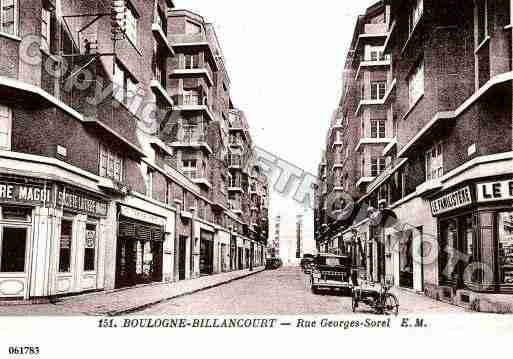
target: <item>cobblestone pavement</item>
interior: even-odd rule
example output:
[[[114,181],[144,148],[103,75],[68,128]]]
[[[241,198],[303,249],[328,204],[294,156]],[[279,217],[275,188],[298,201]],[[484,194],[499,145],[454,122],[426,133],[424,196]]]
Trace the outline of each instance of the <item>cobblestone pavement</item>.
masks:
[[[352,314],[351,303],[351,298],[342,294],[330,293],[315,295],[310,291],[308,284],[308,277],[296,267],[288,267],[273,271],[266,271],[244,279],[221,286],[159,304],[146,309],[136,314],[155,315],[257,315],[340,314]],[[436,314],[465,313],[463,309],[444,303],[435,301],[423,296],[400,290],[392,290],[398,297],[400,304],[400,314]],[[364,314],[374,313],[367,306],[361,305],[358,312]]]

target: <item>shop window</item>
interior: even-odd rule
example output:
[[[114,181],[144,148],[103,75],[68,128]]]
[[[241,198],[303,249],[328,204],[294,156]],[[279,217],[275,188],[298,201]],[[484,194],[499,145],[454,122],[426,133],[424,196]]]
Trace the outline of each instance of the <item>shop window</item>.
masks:
[[[498,214],[498,239],[499,247],[498,251],[499,259],[498,257],[500,278],[500,283],[509,285],[513,284],[513,212],[504,212]]]
[[[11,139],[12,117],[12,113],[11,109],[5,106],[0,105],[0,150],[4,150],[9,151],[11,148]]]
[[[63,219],[61,223],[60,247],[59,250],[59,273],[71,273],[71,262],[72,240],[72,233],[73,225],[71,220]]]
[[[442,177],[444,173],[443,166],[443,142],[438,142],[432,146],[425,154],[425,160],[426,180],[428,181],[438,179]]]
[[[100,146],[100,176],[112,179],[116,181],[122,182],[123,178],[123,158],[117,153],[116,153],[106,146],[102,144]]]
[[[18,0],[0,0],[0,32],[6,33],[12,35],[18,35]]]
[[[86,232],[84,254],[84,271],[95,271],[96,255],[97,232],[96,228],[96,224],[86,224]]]
[[[21,273],[25,272],[26,243],[27,241],[27,228],[15,228],[3,227],[0,240],[1,240],[1,254],[0,271],[3,273]]]
[[[414,106],[417,102],[424,94],[424,62],[422,59],[416,66],[412,73],[408,79],[408,84],[409,104],[410,108]]]

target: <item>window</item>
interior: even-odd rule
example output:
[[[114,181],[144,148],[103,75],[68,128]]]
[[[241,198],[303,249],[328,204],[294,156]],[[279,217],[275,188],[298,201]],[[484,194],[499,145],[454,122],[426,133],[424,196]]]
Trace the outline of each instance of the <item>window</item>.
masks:
[[[63,219],[61,223],[60,247],[59,250],[59,273],[71,273],[71,261],[72,239],[72,232],[73,226],[71,220]]]
[[[119,154],[114,152],[104,145],[100,145],[100,176],[112,179],[121,182],[123,179],[123,158]]]
[[[18,15],[17,0],[0,0],[0,32],[6,33],[12,35],[18,35]]]
[[[41,15],[41,47],[45,50],[50,50],[51,32],[51,13],[48,9],[42,8]]]
[[[136,82],[122,66],[117,62],[115,62],[113,78],[114,86],[114,98],[121,103],[128,105],[131,98],[134,97],[137,92],[137,86]]]
[[[385,138],[386,136],[386,120],[371,120],[371,137],[374,138]]]
[[[372,157],[371,160],[371,175],[372,177],[376,177],[380,175],[385,169],[385,158],[381,157]]]
[[[84,253],[84,271],[95,271],[96,253],[96,245],[97,237],[96,224],[88,223],[86,226],[86,231]]]
[[[185,69],[194,69],[198,68],[198,60],[196,56],[194,55],[185,55]]]
[[[409,21],[409,32],[411,33],[420,19],[423,13],[423,0],[413,0],[415,1],[411,9],[410,8]]]
[[[195,159],[191,159],[193,160],[183,160],[183,167],[186,168],[192,169],[196,169],[197,160]]]
[[[424,63],[422,59],[415,68],[413,72],[410,76],[408,80],[409,100],[409,104],[410,108],[414,106],[424,93]]]
[[[10,108],[0,105],[0,150],[5,150],[9,151],[11,148],[11,138],[12,116],[12,112]]]
[[[371,82],[371,99],[374,100],[379,100],[384,98],[386,93],[386,81],[375,81]]]
[[[386,58],[382,48],[370,47],[370,49],[368,55],[367,60],[374,61],[384,61]]]
[[[443,177],[443,143],[439,142],[429,149],[425,154],[425,158],[426,180],[428,181],[437,179]]]
[[[199,91],[195,90],[191,90],[189,91],[184,91],[184,105],[198,105],[202,104],[201,101],[201,99]]]
[[[499,244],[498,255],[500,283],[509,285],[513,284],[513,212],[504,212],[498,214],[498,238]]]
[[[137,46],[137,29],[138,21],[134,11],[135,10],[130,7],[132,6],[128,6],[127,8],[125,20],[126,28],[126,36],[129,40],[134,46]]]
[[[17,228],[3,227],[0,238],[1,242],[1,248],[0,271],[3,273],[21,273],[25,272],[26,243],[27,239],[27,228]]]
[[[488,34],[488,8],[487,4],[488,0],[477,0],[475,7],[476,11],[477,27],[477,47],[487,38]]]

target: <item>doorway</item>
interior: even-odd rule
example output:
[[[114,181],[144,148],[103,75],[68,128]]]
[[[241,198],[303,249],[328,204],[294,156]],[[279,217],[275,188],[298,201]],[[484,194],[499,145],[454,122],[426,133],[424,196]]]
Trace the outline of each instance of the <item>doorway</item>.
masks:
[[[185,236],[180,236],[179,238],[178,259],[178,264],[179,280],[185,280],[186,278],[186,251],[187,237]]]

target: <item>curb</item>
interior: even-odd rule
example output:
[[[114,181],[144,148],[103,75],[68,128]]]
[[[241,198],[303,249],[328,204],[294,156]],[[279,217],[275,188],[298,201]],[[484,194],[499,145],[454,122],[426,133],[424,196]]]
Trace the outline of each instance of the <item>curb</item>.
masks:
[[[170,297],[166,297],[153,302],[144,304],[129,308],[119,310],[103,312],[104,313],[95,313],[95,315],[100,316],[119,316],[133,313],[171,300],[196,293],[213,288],[226,284],[255,275],[266,270],[264,269],[258,269],[244,275],[226,280],[220,282],[196,289],[187,291],[179,294],[174,295]]]

